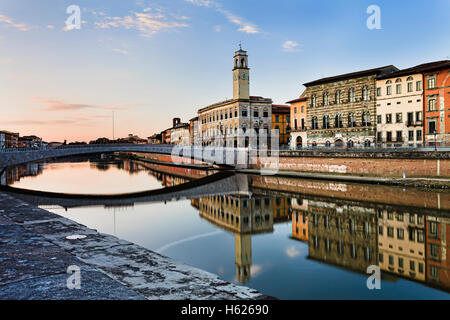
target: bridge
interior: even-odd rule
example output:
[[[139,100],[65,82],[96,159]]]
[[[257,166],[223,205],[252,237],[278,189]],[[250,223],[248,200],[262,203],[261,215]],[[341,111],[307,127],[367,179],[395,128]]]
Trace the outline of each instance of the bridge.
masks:
[[[49,147],[40,149],[8,149],[0,150],[0,170],[6,167],[36,161],[40,161],[51,158],[55,158],[100,153],[128,152],[151,153],[164,154],[193,159],[211,164],[224,165],[237,168],[246,168],[250,158],[257,154],[256,149],[242,148],[232,148],[209,146],[205,147],[197,146],[186,146],[158,144],[109,144],[93,145],[88,145],[64,146],[52,148]]]
[[[144,203],[159,202],[188,199],[205,197],[219,195],[237,195],[250,196],[248,175],[242,174],[235,174],[225,171],[179,185],[154,190],[114,195],[71,194],[47,192],[22,189],[8,186],[0,186],[0,192],[6,192],[21,200],[37,206],[42,205],[57,205],[66,208],[93,206],[131,206],[137,203]]]

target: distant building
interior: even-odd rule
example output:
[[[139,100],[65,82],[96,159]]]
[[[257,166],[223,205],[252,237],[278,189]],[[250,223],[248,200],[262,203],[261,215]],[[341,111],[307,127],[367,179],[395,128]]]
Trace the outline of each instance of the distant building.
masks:
[[[286,105],[278,105],[272,104],[272,129],[278,130],[279,134],[279,146],[286,146],[289,141],[291,128],[290,123],[290,107]]]
[[[189,127],[190,141],[190,145],[202,144],[201,143],[200,134],[199,130],[198,117],[195,117],[189,120]]]
[[[0,149],[4,149],[17,148],[18,146],[19,135],[20,134],[11,132],[4,130],[0,130]]]
[[[182,145],[190,145],[190,130],[189,132],[190,127],[189,123],[181,123],[179,120],[170,131],[171,139],[171,144]]]
[[[199,131],[203,145],[220,144],[226,145],[226,141],[231,141],[234,147],[243,146],[248,146],[248,131],[253,128],[258,135],[261,130],[265,130],[268,136],[270,135],[271,123],[271,112],[272,100],[267,98],[250,96],[249,81],[249,72],[247,52],[241,49],[236,51],[233,59],[234,63],[233,74],[233,99],[213,104],[203,108],[198,111]]]
[[[161,144],[161,134],[155,134],[149,137],[148,138],[148,143],[151,144]]]
[[[38,137],[34,135],[30,135],[32,136],[25,136],[19,137],[19,147],[33,148],[37,148],[41,147],[42,143],[42,138]]]
[[[169,128],[161,132],[161,138],[162,144],[171,144],[171,128]]]
[[[306,127],[307,119],[307,97],[295,99],[287,102],[290,106],[291,129],[290,146],[291,149],[297,149],[307,146],[307,125]]]
[[[292,212],[291,216],[292,220],[292,238],[308,243],[308,199],[294,198],[292,200]]]

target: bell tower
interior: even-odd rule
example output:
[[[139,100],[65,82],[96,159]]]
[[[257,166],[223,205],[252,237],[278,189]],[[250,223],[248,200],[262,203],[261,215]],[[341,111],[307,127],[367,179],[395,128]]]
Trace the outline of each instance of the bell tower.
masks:
[[[240,44],[240,50],[236,51],[234,56],[233,81],[233,99],[249,99],[249,76],[248,59],[247,52],[242,49]]]

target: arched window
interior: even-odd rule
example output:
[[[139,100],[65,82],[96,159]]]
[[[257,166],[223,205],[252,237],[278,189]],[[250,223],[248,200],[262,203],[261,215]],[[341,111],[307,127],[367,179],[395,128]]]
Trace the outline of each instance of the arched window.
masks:
[[[336,114],[335,117],[335,128],[342,128],[343,126],[342,122],[342,118],[341,114]]]
[[[328,92],[325,92],[323,95],[323,104],[324,106],[328,106],[329,104],[329,96]]]
[[[245,60],[243,57],[241,60],[241,67],[245,68]]]
[[[348,127],[355,127],[356,125],[355,118],[353,113],[349,113],[348,116]]]
[[[370,126],[370,113],[365,111],[365,112],[362,113],[362,125],[365,126]]]
[[[349,102],[355,102],[355,88],[350,88],[348,92],[348,98]]]
[[[311,107],[316,107],[316,104],[317,98],[315,94],[313,96],[312,94],[311,101]]]
[[[386,83],[387,84],[391,84],[393,82],[391,80],[387,80]]]
[[[311,126],[313,130],[318,129],[318,121],[316,116],[314,116],[313,118],[312,116],[311,125]]]
[[[329,117],[328,115],[324,115],[323,118],[323,127],[324,129],[328,129],[329,127]]]
[[[330,141],[326,141],[325,146],[328,148],[332,147],[331,146],[331,142]]]
[[[370,93],[369,88],[368,86],[364,86],[362,90],[362,95],[363,101],[369,101],[370,97]]]
[[[402,81],[399,77],[398,80],[397,78],[395,82],[398,83],[402,82]]]
[[[335,93],[335,100],[336,104],[341,104],[341,90],[337,90]]]
[[[406,81],[413,81],[413,77],[409,76]]]

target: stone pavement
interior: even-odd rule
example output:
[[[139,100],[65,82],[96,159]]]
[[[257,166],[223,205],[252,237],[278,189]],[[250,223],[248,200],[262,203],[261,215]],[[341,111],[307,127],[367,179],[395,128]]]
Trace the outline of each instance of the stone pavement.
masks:
[[[213,274],[193,267],[177,263],[168,258],[134,244],[109,235],[99,233],[73,221],[33,206],[4,193],[0,193],[0,299],[116,299],[250,299],[264,299],[271,298],[252,289],[223,281]],[[81,269],[81,289],[68,289],[67,280],[72,275],[67,273],[67,268],[74,265]],[[69,239],[72,235],[83,235],[85,238]]]

